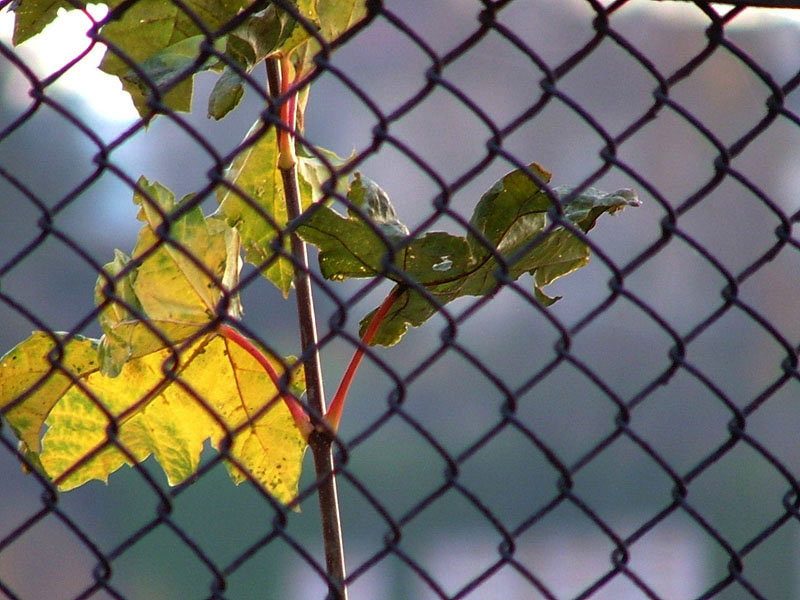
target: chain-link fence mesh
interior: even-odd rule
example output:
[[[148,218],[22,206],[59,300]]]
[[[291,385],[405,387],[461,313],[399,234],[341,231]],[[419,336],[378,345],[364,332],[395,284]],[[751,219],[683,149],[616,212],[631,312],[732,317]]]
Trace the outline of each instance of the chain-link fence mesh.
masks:
[[[357,169],[380,183],[412,230],[443,229],[461,234],[479,195],[505,173],[535,160],[553,172],[553,184],[637,189],[643,206],[601,221],[589,237],[593,257],[588,266],[552,286],[564,299],[542,309],[525,279],[505,285],[493,296],[457,300],[393,348],[372,349],[355,381],[339,435],[337,454],[350,598],[795,598],[800,594],[799,445],[800,244],[797,159],[800,154],[800,28],[790,15],[699,3],[474,1],[440,2],[368,2],[370,16],[319,62],[306,114],[305,138],[358,159]],[[216,207],[210,192],[265,104],[264,93],[249,88],[242,106],[221,122],[208,121],[199,109],[183,115],[166,109],[147,128],[95,73],[96,51],[63,35],[57,21],[47,37],[13,48],[7,36],[1,44],[0,165],[0,341],[4,352],[36,329],[99,337],[90,290],[114,248],[133,248],[139,225],[130,196],[139,174],[166,183],[179,194],[203,191],[209,212]],[[323,598],[327,589],[310,459],[300,484],[303,513],[284,512],[251,485],[234,486],[210,448],[193,483],[171,488],[153,460],[69,492],[56,492],[43,478],[21,472],[17,442],[5,421],[0,432],[0,595],[7,599],[135,598]],[[386,283],[324,282],[312,262],[325,382],[332,389],[357,341],[357,322],[387,293]],[[295,305],[246,266],[242,291],[248,329],[282,352],[300,354]],[[216,76],[199,74],[194,96],[205,98]]]

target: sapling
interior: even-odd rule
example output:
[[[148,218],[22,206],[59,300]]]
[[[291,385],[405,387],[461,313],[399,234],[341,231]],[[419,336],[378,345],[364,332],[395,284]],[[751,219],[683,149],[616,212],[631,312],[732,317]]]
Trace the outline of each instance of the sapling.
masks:
[[[518,165],[481,196],[463,236],[438,231],[410,234],[382,189],[357,170],[358,159],[344,160],[306,140],[302,125],[310,84],[319,70],[313,58],[331,52],[342,39],[372,18],[363,0],[303,0],[270,3],[229,0],[214,3],[186,0],[180,9],[167,0],[148,3],[148,10],[162,9],[167,18],[145,22],[139,3],[109,3],[110,13],[87,33],[110,47],[100,67],[120,79],[140,113],[142,125],[166,111],[190,109],[193,75],[204,69],[222,73],[209,97],[208,115],[218,120],[237,107],[246,86],[261,90],[253,69],[265,63],[268,84],[262,93],[266,107],[215,184],[218,209],[208,216],[201,211],[202,193],[177,200],[167,188],[142,176],[132,187],[142,226],[131,254],[119,250],[99,274],[94,292],[95,313],[104,335],[90,340],[74,332],[37,331],[0,358],[0,410],[20,441],[20,459],[62,491],[108,476],[125,464],[137,466],[151,455],[162,467],[170,486],[188,482],[197,473],[204,442],[211,440],[236,484],[246,481],[263,489],[279,507],[296,508],[303,455],[310,446],[317,471],[329,583],[333,597],[345,597],[345,576],[332,453],[350,386],[369,345],[391,346],[458,297],[490,295],[524,275],[531,276],[535,299],[546,307],[556,301],[543,288],[588,263],[590,251],[584,237],[601,215],[639,204],[631,189],[612,193],[549,187],[550,173],[535,163]],[[320,275],[326,279],[381,278],[394,283],[384,301],[361,321],[358,345],[329,406],[325,404],[306,243],[317,248]],[[300,357],[283,356],[246,326],[239,297],[242,260],[250,262],[287,297],[295,289],[302,351]],[[16,6],[15,44],[34,36],[56,16],[52,3],[23,2]],[[347,206],[347,214],[339,214],[330,203],[337,199]]]

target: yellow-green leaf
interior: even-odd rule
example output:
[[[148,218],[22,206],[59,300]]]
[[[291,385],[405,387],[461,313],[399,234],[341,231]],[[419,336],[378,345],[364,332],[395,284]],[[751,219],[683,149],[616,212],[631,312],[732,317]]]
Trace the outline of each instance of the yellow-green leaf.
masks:
[[[275,127],[262,131],[264,122],[258,121],[251,128],[246,137],[246,141],[256,140],[240,152],[226,171],[225,180],[230,185],[221,185],[217,191],[220,212],[230,225],[238,229],[247,261],[261,268],[261,272],[287,296],[292,285],[294,273],[291,261],[287,257],[290,253],[289,237],[285,235],[282,246],[285,256],[277,255],[271,244],[285,229],[288,218],[282,178],[278,165],[278,152]]]
[[[220,215],[224,217],[228,224],[239,231],[246,260],[255,266],[287,296],[293,284],[294,270],[290,255],[290,237],[287,233],[288,214],[281,171],[278,166],[278,147],[275,127],[266,128],[260,119],[252,126],[243,143],[246,147],[236,157],[225,172],[225,183],[217,188]],[[329,181],[335,181],[336,190],[340,192],[345,180],[329,168],[340,166],[344,161],[332,151],[316,148],[317,157],[301,147],[297,157],[298,186],[303,210],[323,198],[322,186]],[[281,253],[275,250],[276,238],[284,233]],[[327,164],[318,157],[324,157]]]
[[[297,147],[297,168],[300,191],[304,208],[321,201],[331,199],[330,194],[326,195],[325,190],[330,187],[332,192],[343,196],[348,192],[347,175],[343,175],[344,165],[355,157],[355,150],[348,158],[344,159],[332,151],[321,147],[314,147],[313,153],[301,145]],[[305,87],[299,94],[298,102],[305,94],[309,88]]]
[[[77,337],[66,341],[63,337],[41,332],[36,332],[24,342],[16,346],[0,359],[0,409],[20,439],[34,452],[39,452],[42,425],[55,404],[73,384],[72,377],[80,377],[98,371],[97,341]]]
[[[290,34],[282,43],[279,51],[285,55],[290,54],[300,47],[301,47],[312,38],[312,31],[316,31],[319,27],[319,20],[317,10],[317,6],[318,0],[295,0],[294,4],[297,11],[307,22],[307,24],[301,23],[293,18],[289,20]]]
[[[16,16],[12,41],[15,46],[38,34],[50,23],[56,18],[59,9],[71,9],[75,7],[67,0],[21,0],[14,9]]]
[[[138,0],[102,28],[100,41],[108,41],[115,49],[108,49],[101,64],[101,70],[121,78],[124,87],[130,94],[139,113],[146,118],[152,117],[152,110],[146,105],[150,90],[141,88],[141,83],[131,79],[131,61],[142,65],[160,52],[185,40],[204,33],[185,10],[174,3],[163,0]],[[208,31],[214,32],[232,18],[245,6],[249,4],[249,0],[186,0],[184,4],[187,10],[203,22]],[[169,91],[161,101],[172,109],[186,111],[191,110],[192,78],[188,77]]]
[[[140,206],[139,218],[144,221],[132,258],[117,250],[113,262],[104,265],[104,273],[98,279],[95,290],[95,303],[103,307],[99,320],[105,334],[99,346],[103,372],[108,375],[117,375],[127,359],[184,341],[195,334],[216,317],[222,299],[228,297],[227,315],[240,317],[242,310],[235,290],[241,265],[237,231],[229,227],[220,219],[204,217],[199,207],[188,209],[185,204],[190,197],[178,204],[168,189],[157,183],[151,183],[142,177],[138,182],[139,191],[134,195],[134,202]]]
[[[130,93],[135,105],[142,116],[147,116],[151,110],[146,103],[148,97],[158,92],[164,94],[162,102],[175,110],[191,111],[192,89],[191,80],[195,73],[211,68],[217,61],[211,54],[203,54],[203,47],[207,40],[205,35],[195,35],[168,46],[148,58],[135,69],[131,67],[124,73],[120,77],[126,90]],[[225,46],[224,40],[217,40],[214,44],[216,51],[222,51]],[[198,61],[202,54],[205,60]]]
[[[326,40],[330,42],[334,41],[365,18],[367,13],[365,0],[318,0],[317,10],[321,28],[321,33]]]
[[[226,361],[218,371],[218,386],[210,397],[213,407],[235,433],[231,454],[259,481],[278,498],[286,502],[295,495],[301,471],[301,462],[306,444],[285,405],[276,398],[277,390],[265,376],[263,369],[252,357],[238,346],[226,339],[213,341],[224,343]],[[303,368],[299,368],[292,373],[291,390],[298,398],[305,390]],[[195,367],[212,373],[219,364],[213,352],[197,359]],[[232,463],[228,463],[231,476],[236,483],[246,480],[246,475]],[[286,364],[292,364],[297,360],[293,357],[287,357]],[[278,364],[273,362],[276,372],[284,372]],[[264,407],[270,403],[272,407],[264,413]],[[229,398],[238,398],[237,402],[231,402]],[[228,372],[233,373],[233,377],[228,376]]]
[[[244,81],[230,66],[226,66],[222,74],[215,84],[209,96],[207,108],[207,116],[216,120],[220,120],[238,105],[244,95]]]
[[[103,480],[125,464],[139,463],[152,455],[162,467],[171,486],[183,482],[196,472],[205,439],[220,447],[229,434],[234,439],[227,456],[242,468],[230,465],[232,477],[237,483],[245,479],[243,469],[279,500],[286,503],[295,497],[306,444],[270,377],[249,353],[224,338],[206,336],[183,348],[176,355],[166,347],[128,361],[115,379],[104,375],[97,368],[96,342],[81,339],[64,342],[66,353],[53,369],[48,358],[58,346],[53,337],[37,332],[0,359],[0,409],[35,456],[43,421],[48,425],[39,456],[42,467],[62,491],[73,488],[93,479]],[[290,383],[296,396],[303,392],[303,379],[296,375]],[[280,362],[271,361],[277,373],[284,372]]]
[[[147,226],[142,228],[133,258],[147,255],[137,270],[136,280],[133,284],[137,296],[148,316],[157,319],[197,322],[206,322],[215,312],[221,296],[235,283],[238,276],[238,256],[237,233],[218,219],[206,219],[198,205],[186,211],[183,206],[192,198],[187,196],[181,203],[176,203],[170,191],[157,183],[151,185],[141,177],[138,184],[148,195],[136,194],[133,201],[141,206],[140,219],[146,221]],[[157,232],[162,226],[167,230],[162,241]],[[158,249],[149,255],[154,246]],[[183,211],[178,217],[173,214]]]
[[[367,16],[366,0],[300,0],[297,7],[308,20],[318,28],[317,34],[329,43],[335,42],[341,36],[360,22]],[[303,76],[311,69],[314,59],[321,49],[320,44],[308,29],[298,22],[290,37],[281,47],[281,52],[291,55],[298,76]]]

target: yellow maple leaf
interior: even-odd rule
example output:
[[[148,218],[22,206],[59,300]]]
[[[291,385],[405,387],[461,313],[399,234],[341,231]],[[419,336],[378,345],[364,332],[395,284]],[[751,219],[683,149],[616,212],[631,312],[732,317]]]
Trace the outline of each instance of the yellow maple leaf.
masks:
[[[176,355],[171,348],[162,348],[127,361],[116,378],[104,375],[99,368],[97,341],[84,338],[65,339],[38,331],[0,359],[0,408],[27,448],[36,453],[43,424],[47,425],[39,458],[42,468],[61,490],[72,489],[92,479],[107,481],[108,475],[126,464],[140,463],[152,454],[163,469],[171,486],[183,482],[196,472],[204,442],[209,439],[216,448],[226,447],[227,465],[235,482],[251,479],[285,504],[296,496],[306,443],[271,378],[250,354],[229,340],[211,334],[180,348]],[[302,369],[296,369],[290,382],[295,397],[303,393]],[[285,373],[281,362],[270,360],[276,373]],[[294,364],[290,357],[284,364]]]

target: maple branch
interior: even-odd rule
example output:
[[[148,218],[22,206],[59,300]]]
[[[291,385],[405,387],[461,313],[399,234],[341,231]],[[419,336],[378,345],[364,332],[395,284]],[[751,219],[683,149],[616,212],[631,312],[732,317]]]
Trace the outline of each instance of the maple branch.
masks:
[[[352,358],[344,374],[328,411],[325,417],[333,431],[338,431],[343,409],[350,386],[364,354],[366,347],[371,341],[390,309],[403,291],[403,287],[397,285],[384,300],[377,310],[364,333],[360,344],[356,349]]]
[[[343,541],[333,453],[333,437],[323,417],[322,422],[316,422],[307,439],[314,461],[317,480],[317,493],[320,509],[329,593],[330,600],[347,600],[348,596],[344,581],[346,576]],[[295,233],[291,233],[290,242],[294,265],[294,282],[297,302],[302,352],[306,381],[307,399],[313,422],[317,416],[321,417],[326,413],[319,347],[306,244]],[[280,112],[284,125],[279,133],[279,161],[289,221],[298,218],[302,212],[300,197],[293,134],[296,124],[296,93],[281,105]],[[279,60],[273,59],[266,60],[270,95],[275,98],[279,89],[282,95],[290,89],[293,69],[290,61],[285,57]]]
[[[250,354],[264,369],[279,392],[281,398],[287,407],[295,423],[305,439],[307,439],[312,427],[308,416],[301,403],[287,387],[288,383],[282,386],[281,378],[268,359],[260,349],[248,338],[232,327],[222,324],[216,329],[221,336],[231,341]]]
[[[282,123],[287,127],[278,131],[279,149],[278,165],[281,171],[291,169],[296,163],[295,142],[294,131],[296,126],[297,104],[297,91],[281,104],[279,113]],[[287,94],[293,82],[293,67],[289,58],[285,56],[280,59],[280,69],[281,73],[280,90],[281,98]]]

